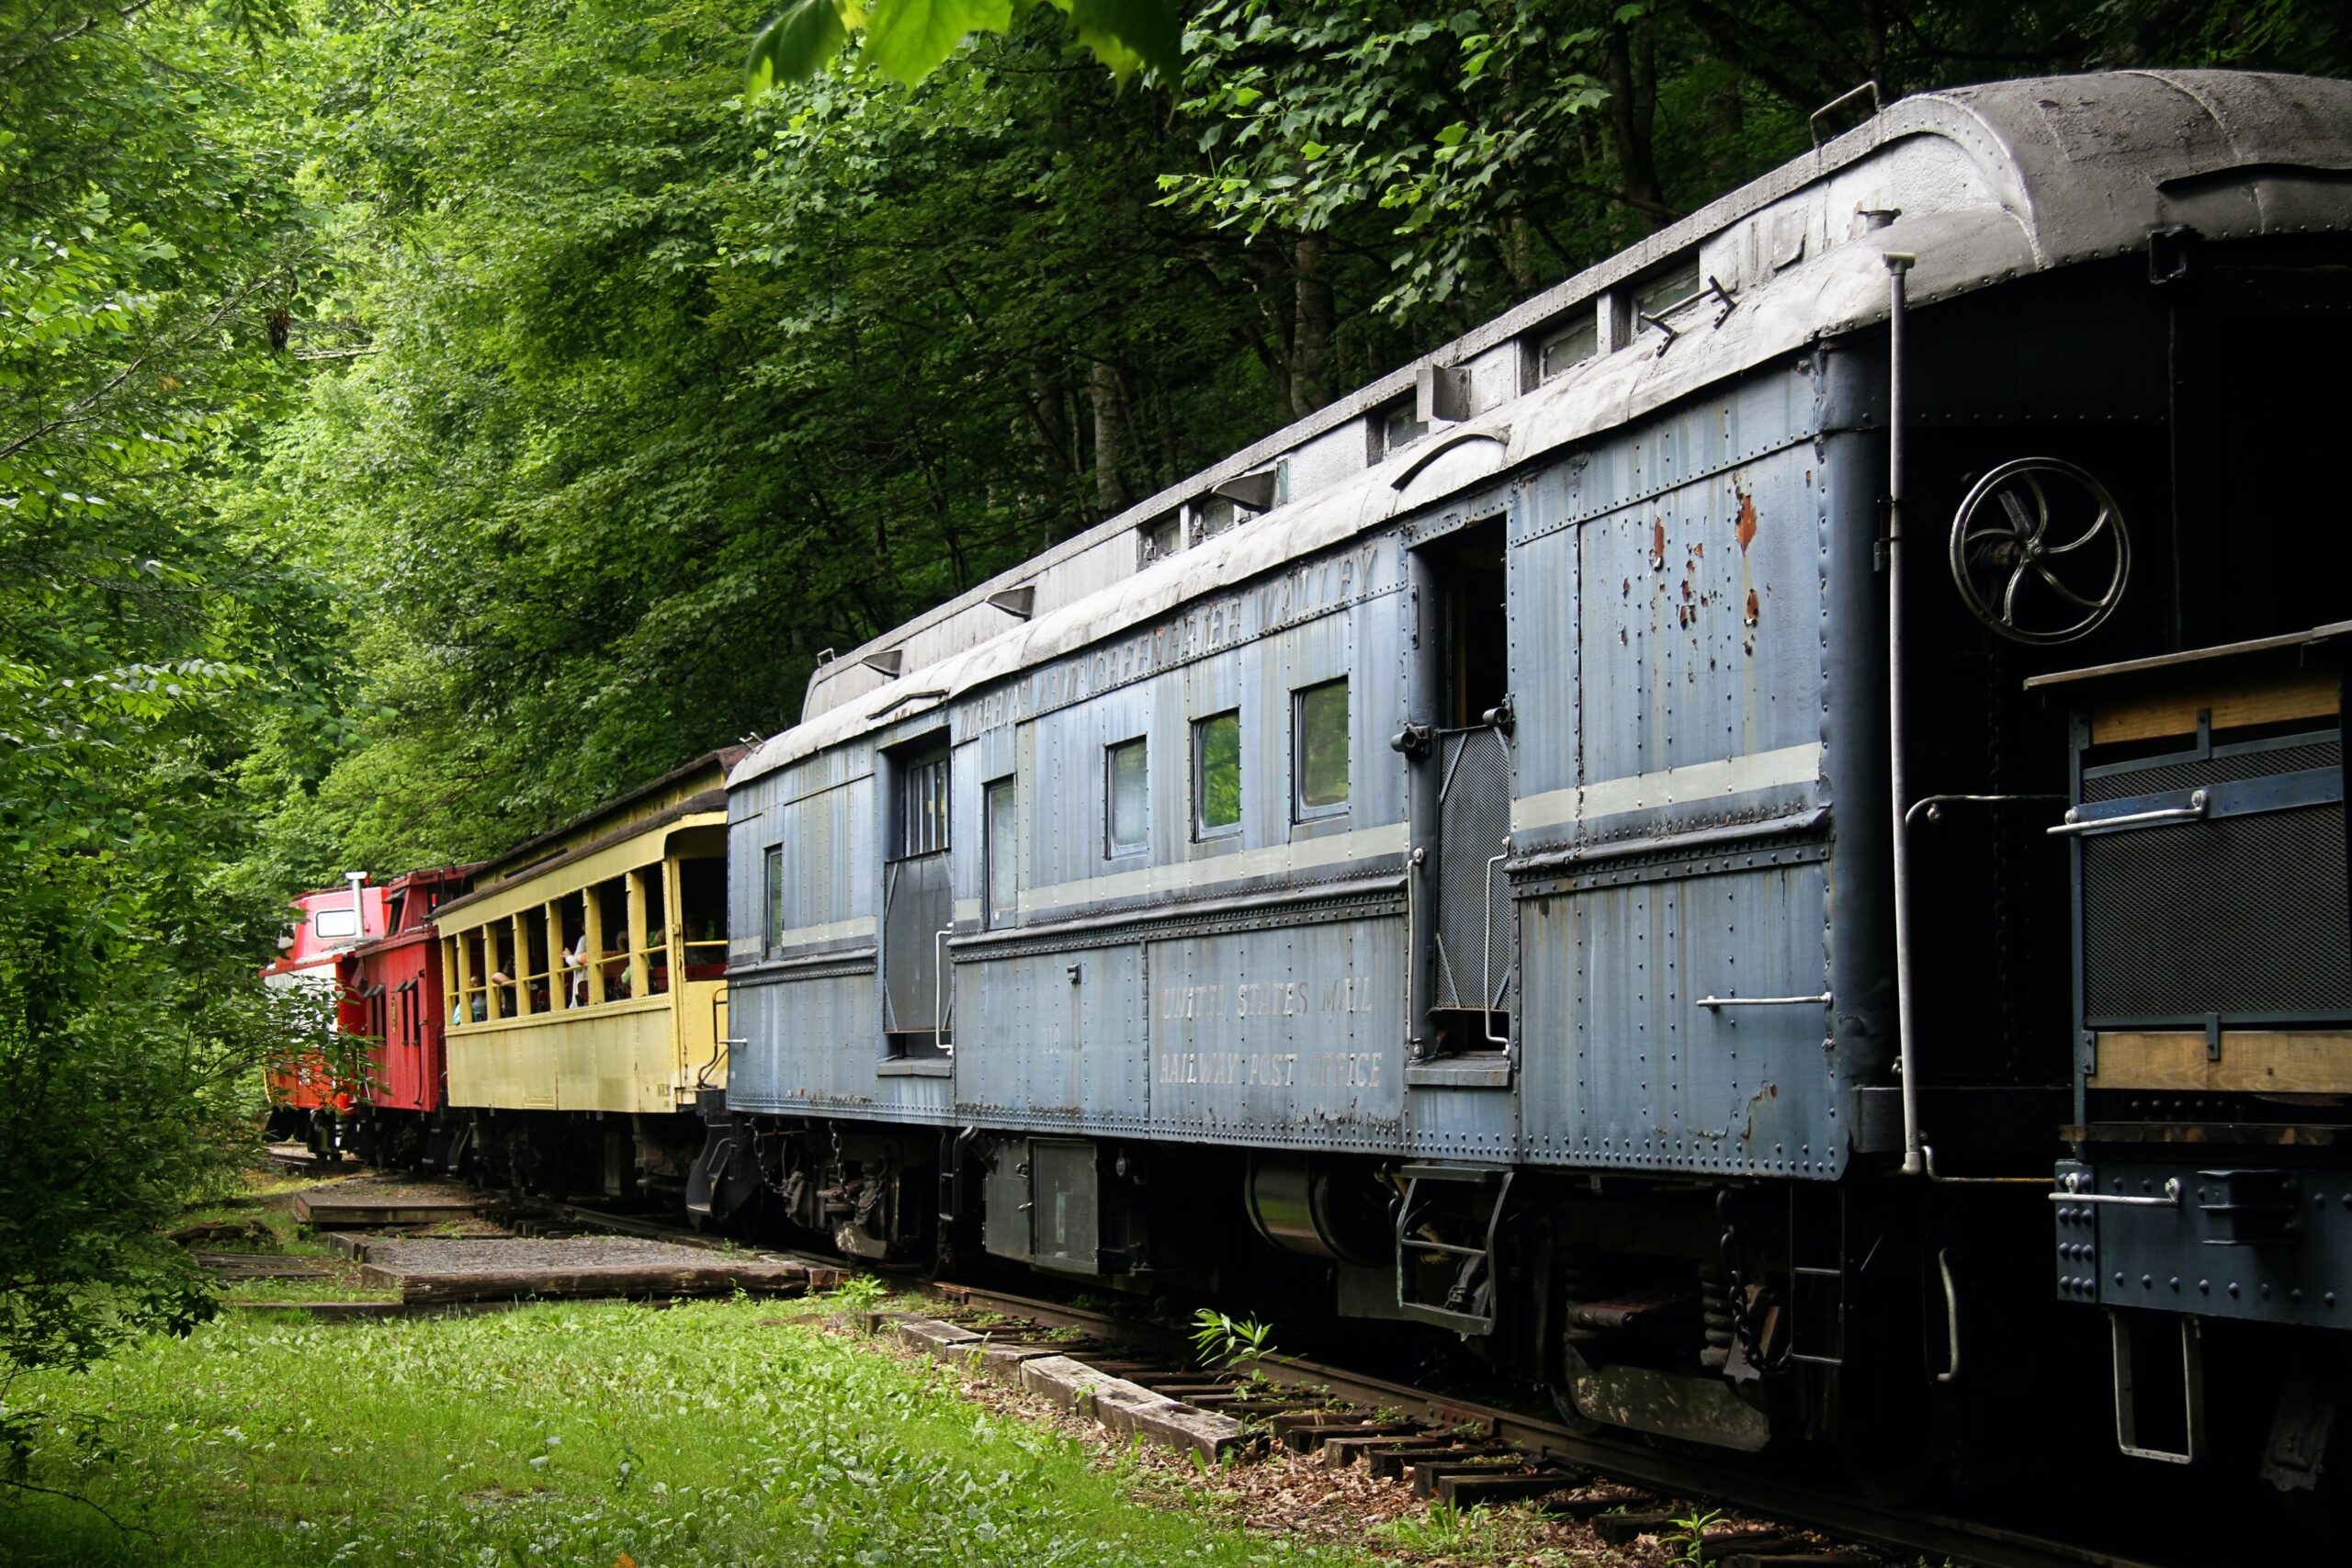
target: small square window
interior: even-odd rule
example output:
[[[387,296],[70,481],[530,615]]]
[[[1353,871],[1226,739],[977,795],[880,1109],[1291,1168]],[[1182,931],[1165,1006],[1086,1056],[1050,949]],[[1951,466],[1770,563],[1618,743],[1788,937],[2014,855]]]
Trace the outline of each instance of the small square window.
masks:
[[[785,923],[785,894],[782,850],[780,844],[768,846],[763,852],[763,880],[765,912],[765,946],[772,950],[781,945]]]
[[[1344,678],[1301,689],[1295,693],[1295,811],[1301,819],[1335,814],[1347,808],[1350,792],[1350,724],[1348,682]]]
[[[1142,525],[1137,530],[1139,568],[1147,567],[1180,550],[1182,542],[1179,513],[1170,512]]]
[[[1148,845],[1148,741],[1140,738],[1111,746],[1106,750],[1106,851],[1114,856],[1140,852]]]
[[[1016,911],[1018,879],[1018,822],[1015,781],[1009,777],[985,786],[986,875],[988,887],[988,923],[992,927],[1010,923]]]
[[[1195,721],[1193,727],[1194,829],[1196,838],[1205,839],[1227,836],[1238,830],[1241,818],[1240,789],[1240,732],[1238,710],[1232,710]]]
[[[1541,339],[1538,353],[1540,380],[1547,381],[1594,355],[1598,345],[1597,320],[1591,307],[1583,307],[1581,319],[1552,333]]]
[[[1637,316],[1657,316],[1661,310],[1698,293],[1702,286],[1698,258],[1694,254],[1679,265],[1641,282],[1634,289],[1633,299]]]
[[[1429,424],[1419,418],[1415,400],[1408,397],[1387,406],[1375,416],[1375,428],[1378,449],[1375,459],[1399,450],[1428,434]]]
[[[1196,544],[1212,538],[1232,527],[1238,517],[1235,502],[1227,497],[1210,495],[1192,505],[1192,539]]]

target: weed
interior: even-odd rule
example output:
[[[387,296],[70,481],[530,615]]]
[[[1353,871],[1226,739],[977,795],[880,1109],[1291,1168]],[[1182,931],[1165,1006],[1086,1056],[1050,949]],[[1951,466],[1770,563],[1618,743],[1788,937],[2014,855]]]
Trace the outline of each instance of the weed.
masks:
[[[1676,1551],[1679,1561],[1694,1565],[1704,1563],[1705,1531],[1724,1517],[1722,1509],[1699,1510],[1694,1506],[1690,1514],[1668,1520],[1676,1534],[1661,1538],[1664,1544]]]
[[[866,1273],[845,1276],[831,1292],[829,1299],[846,1309],[856,1311],[873,1310],[888,1293],[888,1285],[879,1278]]]
[[[1272,1353],[1272,1325],[1253,1318],[1238,1319],[1211,1308],[1200,1308],[1193,1314],[1192,1338],[1202,1364],[1232,1367],[1245,1361],[1254,1361]]]
[[[1490,1551],[1494,1544],[1493,1519],[1486,1506],[1475,1505],[1467,1508],[1447,1502],[1436,1502],[1425,1513],[1402,1515],[1380,1527],[1374,1532],[1397,1548],[1422,1553],[1453,1555]]]

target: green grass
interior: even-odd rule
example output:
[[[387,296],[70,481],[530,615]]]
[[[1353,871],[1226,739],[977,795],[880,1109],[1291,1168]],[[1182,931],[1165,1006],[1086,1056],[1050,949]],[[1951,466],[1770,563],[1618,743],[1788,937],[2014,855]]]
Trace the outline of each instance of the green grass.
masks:
[[[257,1221],[268,1228],[273,1239],[268,1244],[226,1242],[203,1244],[209,1250],[278,1252],[293,1256],[322,1256],[330,1251],[325,1241],[298,1223],[288,1203],[267,1201],[320,1185],[311,1178],[253,1173],[243,1178],[236,1192],[221,1201],[194,1204],[185,1212],[181,1224],[209,1220],[232,1223]]]
[[[255,1303],[297,1302],[392,1302],[401,1299],[397,1285],[363,1282],[357,1266],[353,1265],[329,1275],[307,1278],[267,1280],[242,1280],[221,1284],[217,1296],[223,1305],[241,1306]]]
[[[824,1301],[795,1305],[739,1301],[650,1307],[550,1303],[492,1315],[315,1325],[280,1314],[232,1314],[182,1340],[147,1340],[85,1376],[24,1375],[6,1393],[9,1410],[36,1417],[40,1434],[30,1480],[83,1492],[122,1521],[121,1530],[74,1502],[35,1495],[0,1501],[0,1538],[11,1567],[424,1564],[496,1568],[562,1563],[610,1568],[625,1555],[643,1568],[746,1563],[1096,1565],[1355,1561],[1242,1533],[1196,1509],[1139,1506],[1132,1460],[1103,1466],[1086,1450],[1044,1429],[991,1416],[959,1396],[957,1374],[820,1332]]]

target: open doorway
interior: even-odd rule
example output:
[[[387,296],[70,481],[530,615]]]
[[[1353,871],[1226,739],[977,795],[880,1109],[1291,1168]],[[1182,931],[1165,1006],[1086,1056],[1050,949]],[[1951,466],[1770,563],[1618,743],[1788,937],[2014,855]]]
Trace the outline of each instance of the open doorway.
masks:
[[[1508,596],[1504,519],[1500,514],[1469,525],[1423,548],[1434,584],[1440,653],[1436,672],[1434,766],[1439,804],[1430,959],[1434,986],[1424,1038],[1430,1054],[1443,1055],[1505,1050],[1510,1035],[1515,943],[1508,889],[1499,865],[1510,829],[1511,780]]]

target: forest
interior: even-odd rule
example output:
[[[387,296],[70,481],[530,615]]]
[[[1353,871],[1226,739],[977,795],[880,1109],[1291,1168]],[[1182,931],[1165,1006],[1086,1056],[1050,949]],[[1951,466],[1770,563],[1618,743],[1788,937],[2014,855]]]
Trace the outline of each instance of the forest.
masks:
[[[1157,64],[1105,50],[1061,8],[1003,8],[925,72],[898,70],[837,27],[818,71],[754,84],[745,61],[773,7],[713,1],[0,0],[0,1359],[73,1362],[204,1304],[166,1251],[135,1245],[215,1156],[281,1020],[252,983],[290,890],[487,855],[711,747],[788,727],[820,651],[852,646],[1408,359],[1804,149],[1814,110],[1869,80],[1886,96],[1995,77],[2140,65],[2352,71],[2341,13],[2295,0],[1871,0],[1857,6],[1707,0],[1200,1]]]

